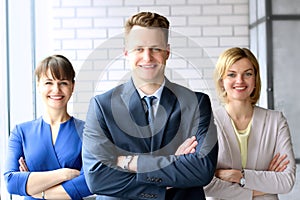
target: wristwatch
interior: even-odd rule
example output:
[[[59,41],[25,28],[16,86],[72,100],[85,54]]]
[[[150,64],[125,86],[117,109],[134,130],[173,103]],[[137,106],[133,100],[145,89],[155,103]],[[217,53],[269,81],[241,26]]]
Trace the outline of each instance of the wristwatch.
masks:
[[[131,155],[127,155],[124,160],[123,165],[123,169],[129,170],[129,165],[133,158],[133,156]]]
[[[242,169],[241,171],[242,177],[241,177],[239,185],[242,187],[246,186],[245,185],[245,181],[244,170]]]

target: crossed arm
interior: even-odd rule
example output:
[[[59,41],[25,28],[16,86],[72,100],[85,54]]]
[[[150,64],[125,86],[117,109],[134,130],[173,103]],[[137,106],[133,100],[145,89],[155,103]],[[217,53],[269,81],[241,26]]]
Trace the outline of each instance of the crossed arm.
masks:
[[[111,114],[108,110],[109,106],[106,102],[100,99],[92,99],[87,116],[83,138],[83,159],[86,178],[88,184],[92,192],[96,194],[110,195],[118,197],[135,198],[143,193],[156,194],[163,197],[167,188],[172,187],[180,188],[202,186],[208,183],[213,176],[217,159],[216,129],[209,126],[214,126],[212,119],[212,114],[209,106],[201,106],[201,115],[193,117],[192,119],[193,126],[189,125],[188,127],[195,135],[178,145],[173,151],[163,154],[142,154],[132,153],[134,156],[129,165],[129,171],[119,169],[124,167],[124,163],[125,155],[131,155],[120,151],[112,141],[114,137],[119,137],[118,130],[122,135],[122,131],[116,129],[114,123],[108,124],[105,122],[110,119]],[[201,99],[204,105],[209,105],[209,97]],[[211,137],[215,138],[214,142],[207,142]],[[189,113],[192,118],[194,113]],[[145,142],[142,138],[139,142]],[[138,145],[132,141],[132,145]],[[127,140],[133,139],[128,136]],[[115,131],[112,135],[110,131]],[[200,113],[195,111],[196,115]],[[175,179],[182,181],[174,181]]]
[[[196,151],[196,147],[198,144],[198,143],[195,136],[193,136],[187,139],[180,145],[175,153],[176,156],[193,153]],[[137,156],[133,156],[132,160],[128,163],[128,170],[133,172],[137,172],[137,164],[138,154]],[[117,162],[117,166],[121,167],[122,168],[123,166],[124,161],[125,163],[126,156],[118,156]]]
[[[55,170],[51,171],[39,172],[31,172],[28,178],[28,180],[26,186],[26,190],[29,195],[35,198],[42,198],[42,192],[44,192],[44,198],[47,199],[71,199],[71,198],[61,185],[61,183],[72,179],[79,176],[81,172],[75,169],[65,168]],[[22,156],[19,160],[19,165],[20,172],[29,172],[25,161],[23,157]]]
[[[215,173],[215,176],[220,179],[229,182],[236,183],[240,183],[240,179],[242,178],[242,174],[240,170],[234,169],[217,169]],[[287,157],[287,155],[285,154],[281,156],[280,155],[278,152],[271,161],[270,163],[267,171],[282,172],[286,169],[290,161],[286,159]],[[265,195],[266,193],[259,191],[253,190],[253,196],[258,196]]]

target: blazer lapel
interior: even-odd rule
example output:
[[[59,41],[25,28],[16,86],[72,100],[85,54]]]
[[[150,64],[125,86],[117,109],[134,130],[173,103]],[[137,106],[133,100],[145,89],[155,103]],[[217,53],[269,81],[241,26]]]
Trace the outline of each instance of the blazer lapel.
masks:
[[[242,166],[241,155],[238,141],[233,127],[231,121],[230,117],[227,112],[225,108],[223,106],[215,111],[217,114],[215,115],[219,125],[220,133],[223,135],[219,136],[224,143],[227,143],[226,147],[230,147],[227,149],[223,150],[228,151],[228,153],[231,157],[231,167],[235,167],[242,168]],[[228,162],[228,159],[227,161],[224,162]]]
[[[266,111],[257,107],[254,107],[253,119],[249,137],[248,140],[248,151],[246,168],[248,167],[254,169],[256,169],[256,165],[257,159],[259,155],[259,148],[252,148],[250,147],[255,147],[259,145],[259,141],[261,141],[265,124],[266,116]]]

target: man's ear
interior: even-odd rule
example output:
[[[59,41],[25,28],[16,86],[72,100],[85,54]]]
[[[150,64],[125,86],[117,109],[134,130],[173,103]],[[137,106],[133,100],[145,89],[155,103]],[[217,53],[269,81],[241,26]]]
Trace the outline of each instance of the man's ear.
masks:
[[[170,55],[170,44],[167,44],[167,49],[166,47],[167,54],[167,58],[165,59],[168,59]]]

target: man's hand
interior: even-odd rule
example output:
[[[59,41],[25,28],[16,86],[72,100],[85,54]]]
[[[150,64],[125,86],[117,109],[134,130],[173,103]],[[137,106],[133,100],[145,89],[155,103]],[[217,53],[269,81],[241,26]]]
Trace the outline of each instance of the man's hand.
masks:
[[[193,136],[192,137],[185,140],[178,148],[175,153],[176,156],[181,155],[193,153],[196,151],[196,147],[198,144],[197,140],[196,142],[196,138],[197,137]]]

